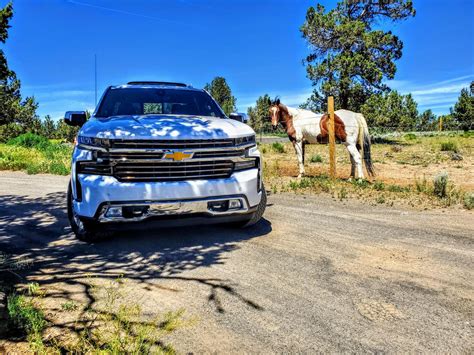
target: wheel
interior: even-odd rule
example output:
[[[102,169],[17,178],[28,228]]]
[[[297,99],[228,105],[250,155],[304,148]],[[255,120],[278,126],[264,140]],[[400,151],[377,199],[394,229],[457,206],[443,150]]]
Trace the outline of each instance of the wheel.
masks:
[[[100,233],[97,222],[87,221],[81,220],[74,210],[73,206],[73,202],[72,191],[71,183],[69,183],[67,195],[67,208],[68,218],[72,229],[77,239],[89,243],[97,241],[105,236],[101,233]]]
[[[262,195],[261,200],[258,206],[256,211],[252,214],[250,219],[234,224],[235,227],[244,228],[252,226],[259,222],[263,215],[266,207],[267,201],[267,197],[266,192],[264,187],[262,185]]]

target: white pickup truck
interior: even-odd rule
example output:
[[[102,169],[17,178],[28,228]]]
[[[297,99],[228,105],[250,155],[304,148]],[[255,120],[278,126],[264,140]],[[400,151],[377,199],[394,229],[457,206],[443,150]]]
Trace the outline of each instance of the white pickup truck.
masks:
[[[228,118],[212,97],[205,91],[179,83],[157,82],[132,82],[125,85],[107,87],[91,119],[87,120],[84,111],[66,111],[65,122],[70,125],[80,127],[73,154],[71,180],[68,192],[68,215],[72,229],[79,240],[91,242],[127,223],[134,224],[153,219],[163,225],[174,225],[212,223],[227,223],[236,226],[250,226],[260,220],[266,207],[266,196],[262,181],[262,163],[255,139],[255,133],[248,125]]]

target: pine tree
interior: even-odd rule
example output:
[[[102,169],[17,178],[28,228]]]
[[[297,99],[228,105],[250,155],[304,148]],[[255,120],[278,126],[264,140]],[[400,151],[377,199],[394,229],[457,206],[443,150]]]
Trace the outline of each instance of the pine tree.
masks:
[[[369,127],[374,128],[381,128],[385,130],[403,130],[403,131],[416,129],[418,114],[417,103],[410,94],[406,95],[401,95],[396,91],[392,91],[384,94],[373,94],[361,107],[361,111],[367,121]]]
[[[326,12],[325,7],[320,4],[307,10],[306,19],[300,30],[312,50],[306,59],[308,77],[316,88],[311,100],[316,101],[315,107],[326,108],[326,96],[331,95],[335,96],[336,107],[358,111],[360,107],[371,95],[388,91],[390,89],[384,84],[383,79],[393,79],[396,71],[395,60],[401,58],[403,45],[402,41],[390,31],[373,28],[383,20],[400,21],[416,14],[411,0],[371,1],[345,1],[337,2],[336,8]]]
[[[231,113],[236,111],[236,98],[233,96],[230,88],[226,81],[226,79],[222,77],[215,77],[210,84],[206,84],[204,89],[209,92],[212,97],[214,98],[224,111],[227,116]]]
[[[257,99],[255,107],[248,107],[249,125],[257,132],[267,132],[271,130],[271,122],[269,118],[270,98],[268,94],[264,94],[266,95],[261,96]]]
[[[56,129],[56,126],[54,122],[51,118],[50,115],[46,115],[44,120],[42,123],[42,135],[50,139],[54,138],[55,133]]]
[[[465,88],[461,90],[461,92],[452,112],[453,117],[457,124],[459,129],[466,131],[474,129],[474,80],[470,85],[470,89]]]
[[[33,98],[22,99],[20,92],[21,85],[14,71],[10,70],[8,66],[4,51],[0,48],[0,141],[6,140],[12,136],[25,132],[29,130],[38,128],[38,118],[36,115],[37,104]],[[2,9],[0,9],[0,42],[4,44],[8,38],[8,30],[10,27],[9,23],[13,15],[13,6],[11,2]]]

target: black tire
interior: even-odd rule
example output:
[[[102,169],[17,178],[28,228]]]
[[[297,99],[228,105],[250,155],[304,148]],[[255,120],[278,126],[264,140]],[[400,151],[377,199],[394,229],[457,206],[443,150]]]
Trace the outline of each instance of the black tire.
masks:
[[[266,208],[267,202],[267,197],[266,192],[264,187],[262,187],[262,195],[261,200],[258,206],[256,211],[252,213],[251,218],[245,221],[239,222],[233,225],[240,228],[246,228],[254,225],[259,222],[263,215]]]
[[[103,238],[104,238],[104,233],[99,231],[99,225],[97,222],[81,220],[76,214],[73,209],[72,196],[72,190],[71,183],[69,183],[67,195],[67,212],[69,221],[72,229],[77,239],[88,243],[95,242]]]

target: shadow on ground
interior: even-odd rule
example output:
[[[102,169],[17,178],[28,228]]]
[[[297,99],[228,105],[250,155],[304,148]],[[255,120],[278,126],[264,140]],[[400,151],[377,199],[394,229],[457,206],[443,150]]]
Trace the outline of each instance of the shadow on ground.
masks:
[[[196,283],[209,289],[208,301],[220,313],[226,312],[217,296],[217,291],[222,291],[256,310],[262,310],[260,306],[239,293],[230,280],[218,278],[202,278],[186,276],[184,271],[225,263],[227,254],[238,248],[238,242],[265,235],[271,231],[271,223],[264,219],[256,226],[244,230],[228,228],[223,226],[202,226],[167,229],[152,229],[145,231],[124,231],[111,238],[95,244],[87,244],[76,240],[71,232],[66,214],[65,193],[52,193],[37,199],[12,195],[0,196],[0,251],[30,260],[32,266],[18,272],[21,284],[37,279],[42,287],[56,289],[55,285],[62,284],[70,286],[71,294],[62,287],[60,292],[51,296],[63,299],[72,299],[79,288],[87,300],[84,310],[93,309],[96,302],[91,283],[88,279],[114,280],[120,277],[135,281],[145,289],[157,287],[157,282],[161,280]]]

